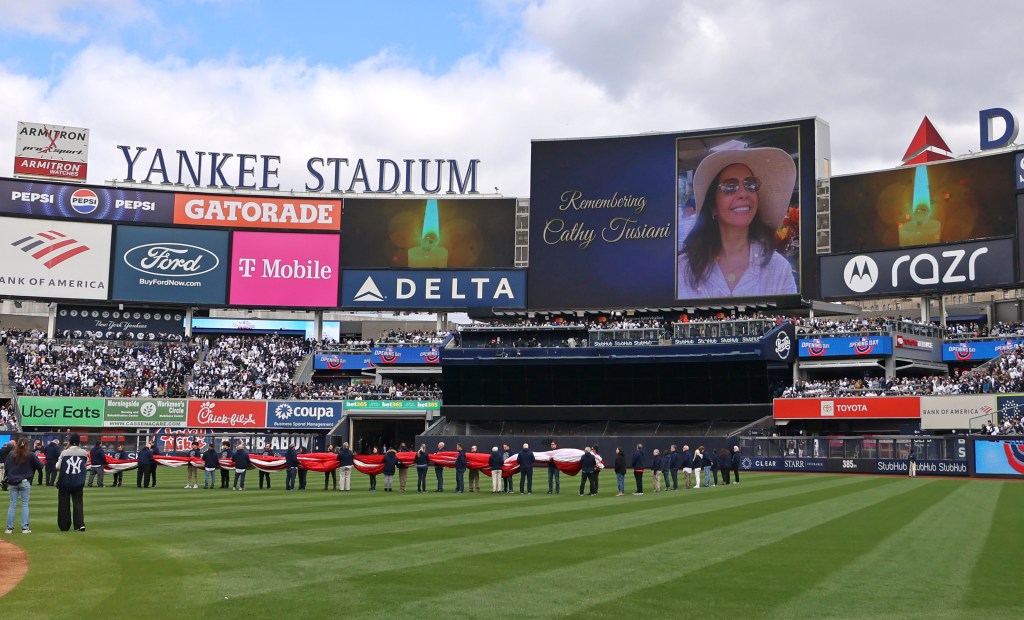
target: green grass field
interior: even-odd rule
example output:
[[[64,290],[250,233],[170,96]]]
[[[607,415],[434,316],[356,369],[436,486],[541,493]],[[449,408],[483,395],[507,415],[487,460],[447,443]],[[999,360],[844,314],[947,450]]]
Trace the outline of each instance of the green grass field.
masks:
[[[180,618],[380,618],[666,618],[698,615],[702,618],[1020,618],[1024,608],[1016,562],[1024,548],[1024,483],[868,476],[744,474],[742,485],[616,498],[613,475],[603,474],[600,498],[576,496],[577,478],[563,477],[562,495],[546,495],[546,475],[539,470],[533,495],[367,493],[365,476],[355,476],[353,493],[322,492],[322,476],[311,473],[309,490],[285,493],[282,475],[274,474],[274,491],[258,491],[253,471],[246,492],[183,490],[184,472],[160,471],[160,488],[138,491],[130,473],[123,488],[86,489],[87,533],[57,531],[53,489],[33,488],[32,534],[4,537],[27,550],[31,568],[24,582],[0,601],[0,618],[117,617]]]

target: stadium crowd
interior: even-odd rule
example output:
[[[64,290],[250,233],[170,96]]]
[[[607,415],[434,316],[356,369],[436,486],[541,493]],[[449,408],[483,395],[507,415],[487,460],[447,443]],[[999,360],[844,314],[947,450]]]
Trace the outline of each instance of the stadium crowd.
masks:
[[[14,431],[18,430],[18,426],[16,417],[13,412],[10,402],[7,402],[0,406],[0,430],[5,431]]]
[[[434,384],[394,383],[349,385],[313,381],[309,383],[295,385],[292,396],[295,400],[441,400],[441,386]]]
[[[257,336],[220,336],[209,345],[201,362],[196,364],[188,384],[188,396],[196,398],[261,399],[290,398],[294,384],[293,379],[300,363],[307,355],[307,342],[302,338],[272,335]]]

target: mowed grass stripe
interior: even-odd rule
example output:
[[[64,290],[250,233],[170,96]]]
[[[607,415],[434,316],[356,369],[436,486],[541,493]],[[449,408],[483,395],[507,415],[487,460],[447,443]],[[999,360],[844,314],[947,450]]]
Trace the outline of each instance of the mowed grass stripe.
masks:
[[[1024,613],[1024,605],[1021,600],[1019,564],[1024,548],[1024,486],[1019,482],[998,482],[986,481],[981,484],[992,485],[1000,490],[997,506],[990,519],[976,523],[975,527],[985,530],[987,537],[979,560],[970,572],[964,567],[964,576],[970,587],[964,597],[964,606],[976,610],[987,618],[1004,617],[1020,618]]]
[[[869,619],[882,618],[945,618],[964,617],[960,605],[969,583],[964,577],[980,558],[999,495],[998,486],[989,484],[971,484],[964,482],[954,491],[929,507],[899,529],[876,541],[871,549],[843,568],[834,572],[829,579],[806,591],[775,610],[771,617],[782,619],[803,616],[809,609],[820,609],[823,601],[837,601],[828,614]],[[849,600],[859,601],[855,607],[848,607]],[[906,481],[907,486],[917,481]]]

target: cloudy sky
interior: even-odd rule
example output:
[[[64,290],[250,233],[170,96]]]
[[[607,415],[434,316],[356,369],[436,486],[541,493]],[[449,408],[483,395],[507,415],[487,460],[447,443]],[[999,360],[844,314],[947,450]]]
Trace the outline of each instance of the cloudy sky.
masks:
[[[12,174],[16,122],[31,121],[90,128],[90,182],[124,178],[127,165],[115,145],[281,155],[281,186],[298,189],[308,180],[304,164],[309,157],[481,159],[478,182],[507,196],[529,196],[530,140],[691,130],[819,115],[831,125],[833,172],[839,174],[896,166],[923,116],[929,116],[957,155],[978,149],[978,110],[999,106],[1024,115],[1021,67],[1014,42],[1024,15],[1024,3],[986,0],[748,1],[619,0],[309,1],[237,0],[0,0],[0,176]]]

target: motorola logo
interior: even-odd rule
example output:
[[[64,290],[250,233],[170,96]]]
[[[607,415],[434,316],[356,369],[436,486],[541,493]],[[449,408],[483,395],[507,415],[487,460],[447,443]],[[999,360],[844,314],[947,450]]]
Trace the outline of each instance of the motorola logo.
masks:
[[[850,259],[845,266],[843,276],[847,288],[856,293],[864,293],[871,290],[875,285],[878,279],[878,267],[875,261],[871,257],[863,255],[859,255]]]

